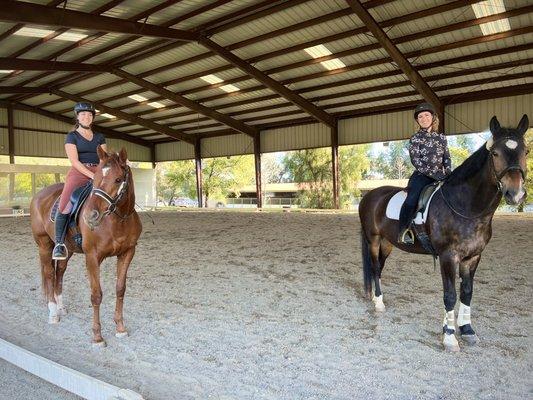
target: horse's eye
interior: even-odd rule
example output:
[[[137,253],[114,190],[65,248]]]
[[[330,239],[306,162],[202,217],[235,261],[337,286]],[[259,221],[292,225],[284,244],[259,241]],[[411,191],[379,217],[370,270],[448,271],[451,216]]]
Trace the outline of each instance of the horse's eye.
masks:
[[[121,183],[121,178],[116,178],[115,181],[117,184],[120,183]]]
[[[498,155],[498,153],[494,150],[493,149],[492,154],[493,156],[497,157]]]

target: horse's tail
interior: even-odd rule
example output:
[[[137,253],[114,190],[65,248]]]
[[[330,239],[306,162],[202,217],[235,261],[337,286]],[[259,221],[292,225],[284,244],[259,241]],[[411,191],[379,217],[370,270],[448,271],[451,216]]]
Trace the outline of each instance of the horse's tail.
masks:
[[[367,296],[371,296],[372,290],[372,263],[370,255],[369,244],[363,229],[361,229],[361,247],[362,251],[363,273],[363,277],[365,292]]]

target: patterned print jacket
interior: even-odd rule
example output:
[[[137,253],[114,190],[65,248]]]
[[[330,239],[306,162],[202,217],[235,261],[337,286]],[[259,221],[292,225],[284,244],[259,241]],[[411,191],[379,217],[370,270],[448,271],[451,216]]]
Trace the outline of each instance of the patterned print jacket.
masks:
[[[421,129],[411,137],[409,145],[409,152],[412,163],[418,172],[436,180],[441,180],[451,173],[451,160],[445,135],[441,133],[433,132],[428,133],[426,130]]]

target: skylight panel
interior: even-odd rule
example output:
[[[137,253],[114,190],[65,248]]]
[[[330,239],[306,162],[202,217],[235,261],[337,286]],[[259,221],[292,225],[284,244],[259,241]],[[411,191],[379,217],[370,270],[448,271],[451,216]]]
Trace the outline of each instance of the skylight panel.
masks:
[[[229,93],[241,90],[239,88],[231,84],[229,84],[227,85],[221,86],[220,88],[225,91]]]
[[[225,81],[215,75],[212,74],[201,77],[201,79],[211,84],[217,84],[222,83]],[[239,88],[231,84],[226,84],[228,85],[223,85],[219,88],[229,93],[241,90]]]
[[[332,55],[331,51],[324,45],[320,44],[315,46],[304,49],[304,51],[316,59],[319,58]],[[331,70],[342,68],[346,66],[339,58],[333,58],[333,59],[320,62],[320,64],[326,68],[326,69]]]
[[[201,79],[211,84],[215,84],[223,82],[223,80],[216,76],[212,74],[209,75],[203,76],[202,75]]]
[[[141,95],[135,94],[133,95],[128,96],[129,98],[138,102],[143,102],[149,100]]]
[[[486,0],[488,1],[482,1],[471,5],[477,18],[480,18],[504,12],[506,11],[503,0]],[[479,25],[484,36],[502,32],[508,31],[511,29],[509,20],[506,18],[482,24]]]
[[[23,27],[14,33],[16,35],[30,37],[40,38],[44,38],[54,33],[56,31],[46,29],[27,27]],[[87,37],[88,35],[78,32],[69,31],[62,33],[53,38],[54,39],[68,41],[78,41],[83,39]]]

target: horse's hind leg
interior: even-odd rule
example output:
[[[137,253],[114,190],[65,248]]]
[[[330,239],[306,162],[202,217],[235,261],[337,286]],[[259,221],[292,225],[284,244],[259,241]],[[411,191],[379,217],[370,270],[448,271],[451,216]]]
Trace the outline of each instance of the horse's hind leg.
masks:
[[[49,313],[48,318],[48,322],[52,324],[54,323],[58,323],[60,319],[57,309],[57,303],[54,295],[55,277],[55,270],[52,258],[53,243],[50,238],[44,236],[35,239],[39,247],[39,255],[41,267],[42,288],[46,299]]]
[[[372,274],[374,282],[374,295],[372,299],[375,305],[375,311],[385,311],[385,306],[383,302],[383,297],[381,289],[381,282],[380,280],[382,267],[380,253],[382,238],[378,235],[372,235],[369,244],[369,249],[371,261],[372,269]]]
[[[133,247],[123,254],[117,257],[117,271],[116,294],[116,306],[114,316],[114,320],[116,324],[116,337],[124,337],[128,334],[124,324],[123,315],[123,309],[124,297],[126,289],[126,281],[128,268],[135,253],[135,248]]]
[[[63,281],[63,277],[66,270],[68,261],[70,257],[70,254],[68,259],[64,260],[57,261],[55,275],[55,288],[54,297],[56,301],[57,307],[57,311],[59,316],[63,316],[67,314],[67,310],[63,302],[62,291]]]

